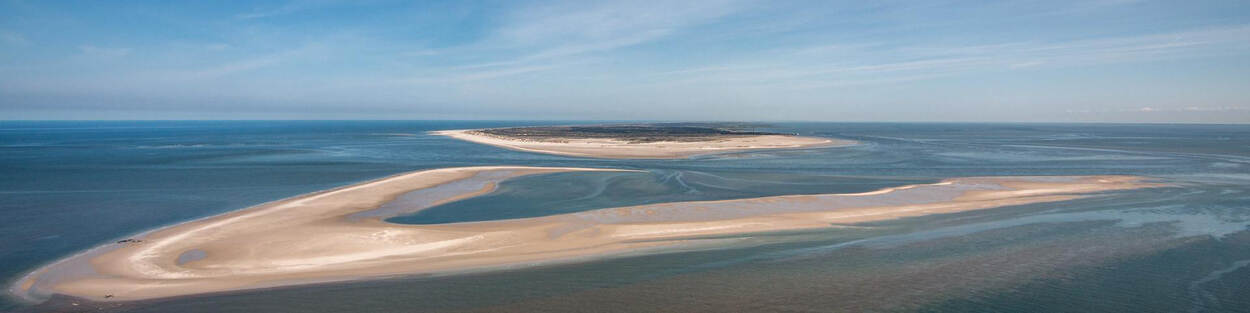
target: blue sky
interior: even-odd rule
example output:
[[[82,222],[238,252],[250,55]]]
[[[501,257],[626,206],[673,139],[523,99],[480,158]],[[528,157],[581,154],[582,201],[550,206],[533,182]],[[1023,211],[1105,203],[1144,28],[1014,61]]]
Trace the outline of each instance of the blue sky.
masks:
[[[1250,122],[1250,3],[1243,1],[840,1],[569,1],[565,2],[493,1],[419,2],[397,1],[73,1],[0,1],[0,119],[564,119],[884,121]]]

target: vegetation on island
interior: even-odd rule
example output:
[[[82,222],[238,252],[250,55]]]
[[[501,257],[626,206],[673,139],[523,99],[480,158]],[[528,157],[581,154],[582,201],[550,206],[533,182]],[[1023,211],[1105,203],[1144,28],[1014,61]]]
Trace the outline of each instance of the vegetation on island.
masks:
[[[687,142],[712,141],[737,136],[786,135],[778,133],[754,131],[759,125],[743,123],[662,123],[658,124],[624,124],[602,125],[553,126],[498,128],[475,130],[470,133],[512,140],[551,142],[560,142],[572,139],[606,139],[619,140],[631,143],[642,143],[668,141]]]

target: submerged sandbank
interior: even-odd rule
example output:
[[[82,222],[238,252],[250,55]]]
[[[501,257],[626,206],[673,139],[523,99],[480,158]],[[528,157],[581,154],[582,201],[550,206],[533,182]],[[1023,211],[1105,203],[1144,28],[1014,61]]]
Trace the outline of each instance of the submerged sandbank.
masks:
[[[383,222],[381,218],[490,192],[497,182],[522,175],[574,171],[601,171],[606,169],[493,166],[439,169],[415,172],[270,203],[155,230],[135,237],[136,241],[110,245],[54,263],[29,275],[13,287],[22,297],[37,298],[56,293],[102,301],[146,299],[277,286],[510,267],[689,247],[693,244],[710,244],[693,237],[836,227],[840,225],[1032,203],[1068,200],[1098,192],[1157,186],[1132,176],[1080,176],[1063,179],[1026,177],[956,178],[934,184],[912,185],[858,194],[795,195],[729,200],[662,203],[530,218],[431,225],[405,225]],[[390,206],[379,212],[378,208],[403,200],[408,209]]]

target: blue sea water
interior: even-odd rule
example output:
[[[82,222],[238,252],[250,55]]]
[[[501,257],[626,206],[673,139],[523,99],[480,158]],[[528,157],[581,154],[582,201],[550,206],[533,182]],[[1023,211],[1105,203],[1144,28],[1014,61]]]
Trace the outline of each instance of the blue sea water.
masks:
[[[763,130],[851,139],[861,143],[850,147],[730,153],[679,160],[602,160],[524,153],[426,135],[431,130],[552,124],[540,121],[230,121],[38,122],[9,121],[0,124],[0,278],[9,283],[47,262],[145,230],[301,194],[418,169],[480,165],[578,166],[641,169],[640,173],[567,173],[524,177],[501,184],[493,193],[390,219],[398,223],[445,223],[539,216],[642,203],[739,198],[802,193],[859,192],[963,176],[1127,174],[1149,176],[1174,187],[1119,193],[1088,199],[874,223],[839,231],[754,236],[744,245],[727,249],[642,256],[499,272],[285,288],[134,303],[80,303],[63,298],[36,305],[5,299],[0,309],[31,311],[89,310],[150,312],[283,311],[583,311],[590,306],[602,311],[1083,311],[1163,312],[1250,311],[1250,125],[770,123]]]

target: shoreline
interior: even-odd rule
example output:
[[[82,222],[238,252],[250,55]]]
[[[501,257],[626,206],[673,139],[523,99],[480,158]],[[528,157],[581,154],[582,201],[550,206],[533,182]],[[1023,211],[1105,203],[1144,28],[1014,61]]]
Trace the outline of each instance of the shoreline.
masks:
[[[68,256],[42,264],[27,272],[16,279],[5,282],[7,286],[7,295],[16,300],[29,303],[39,303],[46,299],[33,298],[28,292],[22,292],[23,288],[28,290],[30,286],[21,286],[25,284],[33,284],[32,279],[37,277],[39,273],[72,260],[91,254],[97,254],[117,249],[119,246],[112,244],[117,241],[142,237],[160,230],[202,220],[220,217],[239,213],[239,211],[271,205],[281,202],[292,201],[374,182],[382,181],[423,171],[434,170],[432,169],[424,169],[387,175],[376,178],[368,179],[342,186],[300,194],[241,208],[218,213],[185,221],[175,222],[158,226],[126,235],[111,238],[104,244],[87,248],[73,253]]]
[[[418,174],[430,172],[455,171],[466,169],[488,170],[509,169],[534,170],[533,174],[566,171],[633,171],[625,169],[578,168],[558,167],[494,166],[477,166],[471,167],[426,169],[399,173],[323,190],[314,191],[289,197],[186,221],[178,222],[156,227],[129,235],[113,238],[101,245],[88,248],[45,264],[26,273],[10,283],[8,290],[11,297],[24,302],[37,303],[42,301],[52,294],[35,294],[33,290],[29,290],[30,285],[39,284],[38,280],[45,277],[39,277],[41,272],[45,272],[73,261],[80,261],[80,257],[110,252],[127,246],[114,243],[119,240],[134,239],[144,239],[154,233],[168,231],[172,228],[183,227],[204,222],[208,220],[229,218],[252,211],[291,202],[295,202],[346,190],[364,187],[377,183],[381,183]],[[432,188],[451,181],[438,181],[417,189]],[[83,298],[94,301],[107,301],[110,299],[93,299],[88,296]],[[390,201],[394,197],[389,197],[383,201]]]
[[[723,242],[693,242],[691,237],[832,228],[834,224],[850,224],[925,215],[951,213],[1021,204],[1060,201],[1084,197],[1098,192],[1159,186],[1131,176],[1080,176],[1062,180],[1021,177],[954,178],[933,184],[909,185],[856,194],[791,195],[728,200],[677,202],[611,208],[531,218],[428,225],[393,224],[377,219],[349,220],[348,216],[378,208],[404,194],[468,179],[480,173],[503,173],[483,182],[489,184],[524,175],[576,171],[619,171],[611,169],[492,166],[422,170],[298,196],[152,230],[135,236],[143,242],[99,246],[44,266],[24,276],[9,289],[28,300],[61,294],[97,301],[126,301],[263,288],[425,274],[439,275],[586,260],[633,254],[646,254]],[[185,262],[178,261],[186,251],[203,251],[203,258]],[[448,199],[475,196],[459,193],[443,195]],[[490,192],[486,188],[472,194]]]
[[[717,140],[707,141],[682,142],[668,141],[640,143],[632,143],[615,139],[589,139],[567,138],[551,141],[516,140],[503,137],[472,133],[479,129],[464,129],[462,130],[448,130],[430,131],[429,134],[448,137],[460,140],[517,151],[577,157],[625,159],[678,159],[718,153],[765,150],[796,149],[847,146],[859,144],[855,141],[839,139],[782,135],[735,136]]]

